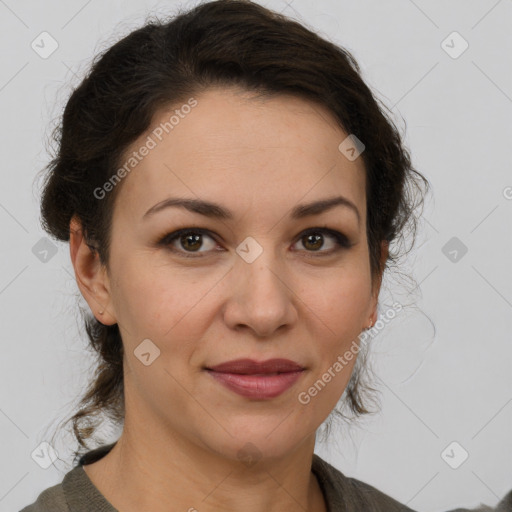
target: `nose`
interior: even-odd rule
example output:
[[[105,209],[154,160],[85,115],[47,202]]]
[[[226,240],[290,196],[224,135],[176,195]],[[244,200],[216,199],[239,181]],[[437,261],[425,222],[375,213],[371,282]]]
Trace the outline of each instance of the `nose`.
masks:
[[[248,263],[240,258],[231,272],[231,292],[224,309],[224,320],[230,328],[239,331],[246,329],[252,331],[254,335],[260,338],[268,338],[273,336],[279,329],[284,330],[291,327],[296,321],[298,316],[295,304],[295,294],[288,283],[283,269],[278,265],[267,254],[271,251],[265,251],[252,263]]]

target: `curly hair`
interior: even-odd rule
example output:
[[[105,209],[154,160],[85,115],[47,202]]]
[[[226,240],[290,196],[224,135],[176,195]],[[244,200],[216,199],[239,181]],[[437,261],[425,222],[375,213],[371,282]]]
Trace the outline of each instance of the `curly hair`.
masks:
[[[364,142],[366,149],[361,155],[365,163],[367,204],[367,236],[372,277],[381,276],[385,269],[400,257],[400,251],[391,247],[385,262],[381,264],[381,241],[393,242],[404,236],[408,225],[415,235],[417,223],[416,208],[423,203],[422,186],[428,187],[428,181],[412,166],[410,156],[394,123],[363,80],[357,62],[348,51],[321,37],[298,22],[247,0],[214,0],[162,21],[154,17],[95,57],[86,76],[70,95],[61,120],[52,135],[58,147],[47,166],[41,205],[42,227],[57,240],[70,240],[70,221],[74,216],[80,220],[84,237],[92,251],[97,251],[101,263],[108,266],[112,211],[120,186],[116,187],[101,201],[92,192],[112,177],[129,145],[145,132],[159,109],[178,104],[213,87],[236,87],[268,96],[293,95],[328,108],[343,130]],[[79,446],[88,449],[86,442],[92,436],[105,415],[118,424],[124,421],[123,345],[118,325],[105,326],[90,314],[82,312],[91,346],[98,360],[94,377],[79,404],[79,410],[70,419]],[[341,400],[354,417],[369,412],[364,400],[372,389],[362,385],[363,358],[362,354]]]

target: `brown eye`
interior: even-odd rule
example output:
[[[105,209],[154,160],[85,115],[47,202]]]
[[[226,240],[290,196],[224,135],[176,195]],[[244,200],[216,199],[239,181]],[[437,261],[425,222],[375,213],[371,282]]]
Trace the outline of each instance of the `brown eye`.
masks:
[[[314,228],[302,233],[299,237],[298,242],[300,242],[307,252],[312,253],[317,252],[319,256],[328,255],[332,254],[341,250],[350,248],[353,244],[349,241],[345,235],[337,231],[325,228]],[[327,242],[327,249],[321,250],[326,244],[326,240],[330,240],[330,248],[329,246],[329,242]]]
[[[181,235],[180,239],[181,246],[187,250],[196,251],[202,244],[201,237],[203,236],[199,234],[190,233],[188,234]]]
[[[209,231],[201,228],[184,228],[166,235],[159,240],[158,244],[168,248],[173,252],[185,257],[203,257],[214,251],[219,251],[217,243],[215,239]],[[353,244],[347,238],[347,237],[338,231],[326,228],[312,228],[300,234],[295,245],[300,242],[303,247],[295,250],[302,250],[308,253],[318,253],[314,256],[328,256],[344,249],[350,248]]]
[[[316,250],[320,249],[323,245],[323,238],[321,235],[317,234],[308,234],[303,237],[304,242],[303,243],[305,247],[312,250]]]
[[[167,247],[172,251],[187,257],[203,256],[215,248],[217,244],[211,235],[206,230],[200,229],[190,229],[185,228],[166,235],[157,244]],[[206,246],[206,250],[199,250]],[[205,240],[209,240],[209,242],[205,244]]]

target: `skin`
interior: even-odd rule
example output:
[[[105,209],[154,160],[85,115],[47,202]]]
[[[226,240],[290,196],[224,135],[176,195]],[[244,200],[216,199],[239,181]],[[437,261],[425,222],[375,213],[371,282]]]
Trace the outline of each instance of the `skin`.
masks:
[[[211,89],[196,97],[198,104],[123,180],[114,206],[111,251],[108,268],[101,265],[82,237],[78,218],[71,221],[70,252],[79,288],[97,319],[106,325],[119,324],[125,350],[124,368],[126,412],[123,433],[110,454],[84,468],[92,483],[120,511],[218,511],[275,512],[303,510],[325,512],[325,501],[311,467],[316,431],[338,402],[350,378],[355,358],[305,406],[298,401],[299,393],[310,388],[376,317],[381,278],[371,281],[366,225],[365,169],[362,157],[350,162],[337,148],[347,136],[324,107],[288,95],[261,99],[239,89]],[[270,400],[247,399],[218,384],[203,368],[241,357],[263,360],[278,357],[291,359],[306,367],[299,380],[283,394]],[[233,212],[234,220],[214,219],[173,206],[142,219],[148,208],[169,197],[199,198],[216,202]],[[293,206],[342,194],[356,205],[362,219],[343,205],[296,221],[288,216]],[[183,227],[211,230],[198,244],[174,241],[175,253],[157,241],[165,235]],[[322,257],[336,246],[335,239],[324,233],[322,247],[301,234],[306,229],[324,227],[342,232],[354,245]],[[249,235],[263,247],[262,255],[249,264],[234,250]],[[161,354],[147,367],[133,353],[143,339],[151,339]],[[250,467],[236,457],[248,442],[257,448],[260,460]],[[140,147],[157,124],[170,118],[169,111],[157,113],[149,130],[135,142],[127,153]],[[203,256],[191,259],[181,255],[197,249]]]

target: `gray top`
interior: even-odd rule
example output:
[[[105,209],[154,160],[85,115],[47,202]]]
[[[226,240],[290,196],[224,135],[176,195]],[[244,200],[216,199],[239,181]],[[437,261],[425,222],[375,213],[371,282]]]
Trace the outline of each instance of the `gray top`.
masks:
[[[90,451],[81,457],[78,464],[65,475],[62,482],[41,492],[34,503],[24,508],[19,512],[118,512],[94,485],[85,472],[82,466],[96,461],[108,453],[116,443],[112,443]],[[318,455],[313,454],[312,471],[316,476],[325,498],[328,512],[415,512],[371,486],[355,479],[344,476],[341,472],[322,459]],[[512,512],[512,490],[494,511],[498,512]],[[484,507],[470,512],[493,511],[490,507]],[[458,509],[451,512],[469,512],[467,509]]]

